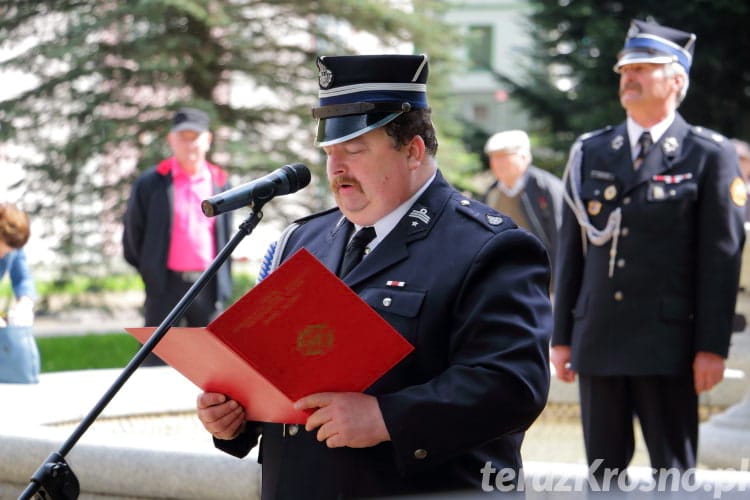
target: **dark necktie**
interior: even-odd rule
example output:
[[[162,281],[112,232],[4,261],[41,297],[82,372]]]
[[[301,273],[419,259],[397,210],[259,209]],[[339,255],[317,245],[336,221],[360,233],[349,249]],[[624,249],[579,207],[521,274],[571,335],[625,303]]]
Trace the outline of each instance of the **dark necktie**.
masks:
[[[633,165],[634,169],[637,170],[639,169],[649,151],[653,143],[652,137],[648,131],[644,131],[641,135],[638,141],[640,146],[640,149],[636,158]]]
[[[364,227],[357,231],[349,243],[346,248],[338,276],[342,278],[346,276],[363,258],[367,245],[374,239],[376,235],[373,227]]]

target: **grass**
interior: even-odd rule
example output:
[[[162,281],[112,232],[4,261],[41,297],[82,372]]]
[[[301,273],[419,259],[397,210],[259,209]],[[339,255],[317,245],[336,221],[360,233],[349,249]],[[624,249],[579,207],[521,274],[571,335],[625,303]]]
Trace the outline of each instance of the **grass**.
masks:
[[[125,366],[139,349],[139,343],[129,334],[114,333],[110,334],[94,334],[75,336],[41,337],[36,339],[40,353],[42,373],[62,371],[104,368],[120,368]]]
[[[107,334],[93,334],[45,337],[36,337],[41,360],[41,373],[62,371],[107,368],[122,368],[130,361],[141,345],[129,334],[116,332]],[[37,290],[41,297],[57,293],[76,294],[106,291],[124,291],[142,289],[142,283],[137,275],[114,275],[104,279],[76,278],[68,282],[36,282]],[[255,285],[255,275],[247,273],[234,273],[233,278],[234,289],[230,304]],[[9,280],[5,279],[0,284],[0,313],[4,312],[4,308],[11,299],[12,293]]]

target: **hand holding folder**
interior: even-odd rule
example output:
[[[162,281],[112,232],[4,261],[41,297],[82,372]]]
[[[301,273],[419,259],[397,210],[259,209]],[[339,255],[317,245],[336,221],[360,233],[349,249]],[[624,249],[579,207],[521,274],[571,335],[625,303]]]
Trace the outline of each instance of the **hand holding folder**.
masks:
[[[205,391],[224,393],[244,406],[248,420],[285,423],[304,423],[310,412],[293,409],[293,402],[302,397],[317,392],[362,392],[412,351],[413,347],[367,304],[306,250],[302,249],[204,328],[172,327],[153,350],[163,360]],[[141,342],[147,341],[155,327],[125,329]]]

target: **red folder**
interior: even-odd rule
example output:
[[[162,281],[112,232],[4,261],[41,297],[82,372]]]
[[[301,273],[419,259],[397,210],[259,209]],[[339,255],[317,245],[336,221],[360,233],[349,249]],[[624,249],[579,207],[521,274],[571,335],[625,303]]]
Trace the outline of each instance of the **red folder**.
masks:
[[[292,402],[312,393],[333,391],[362,392],[412,351],[413,347],[357,295],[303,248],[204,328],[172,327],[153,350],[163,360],[205,391],[224,393],[244,406],[248,420],[285,423],[304,423],[311,412],[294,410]],[[149,339],[155,327],[125,329],[143,343]]]

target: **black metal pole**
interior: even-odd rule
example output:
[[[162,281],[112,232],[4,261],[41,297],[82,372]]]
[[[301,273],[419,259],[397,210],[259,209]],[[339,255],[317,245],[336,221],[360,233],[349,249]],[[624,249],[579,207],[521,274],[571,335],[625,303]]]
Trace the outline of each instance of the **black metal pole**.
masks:
[[[247,219],[240,225],[238,230],[164,320],[134,356],[115,381],[87,415],[83,419],[57,451],[52,453],[30,478],[30,483],[18,498],[18,500],[31,500],[43,487],[42,500],[75,500],[78,496],[78,482],[64,458],[80,439],[143,361],[168,331],[183,315],[199,293],[216,273],[242,240],[253,231],[263,216],[261,211],[262,205],[256,203]]]

